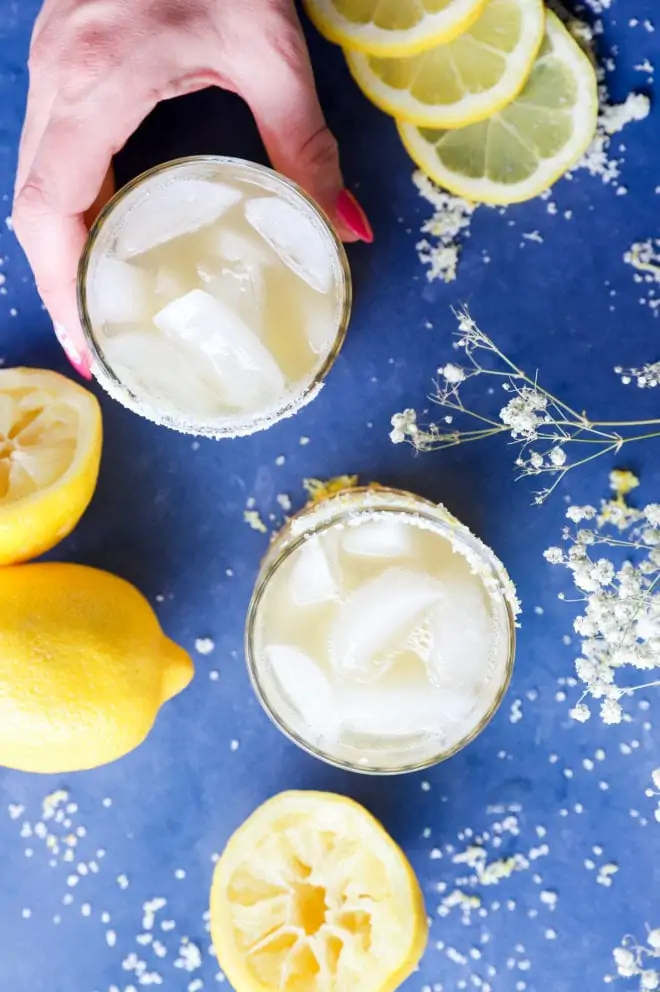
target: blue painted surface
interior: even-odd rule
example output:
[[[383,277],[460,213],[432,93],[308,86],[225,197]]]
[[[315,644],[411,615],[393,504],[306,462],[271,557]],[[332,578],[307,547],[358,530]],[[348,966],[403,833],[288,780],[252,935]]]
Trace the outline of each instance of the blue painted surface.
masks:
[[[196,637],[213,637],[213,654],[198,658],[194,685],[166,707],[145,746],[113,766],[75,776],[38,778],[0,770],[0,989],[16,992],[101,992],[136,984],[121,962],[134,950],[165,978],[163,988],[179,992],[200,977],[206,990],[217,987],[203,923],[214,853],[261,800],[282,789],[305,787],[338,790],[365,803],[403,845],[419,874],[433,919],[430,948],[406,990],[474,988],[476,974],[498,992],[591,992],[601,987],[612,949],[626,932],[643,936],[645,923],[660,926],[660,830],[644,792],[659,761],[657,693],[647,712],[633,706],[634,722],[617,728],[574,724],[566,717],[570,702],[555,698],[572,669],[573,648],[561,642],[570,629],[571,608],[556,601],[565,577],[540,557],[559,538],[565,496],[591,503],[606,493],[606,461],[570,478],[555,499],[540,510],[530,505],[530,488],[513,480],[507,446],[496,443],[419,457],[388,442],[389,417],[405,405],[421,405],[436,367],[450,356],[451,306],[466,302],[485,329],[527,370],[540,366],[546,386],[603,417],[657,415],[657,393],[625,391],[611,372],[614,364],[636,365],[660,356],[660,322],[638,303],[640,292],[621,256],[632,242],[658,233],[658,113],[624,131],[626,197],[583,174],[556,187],[557,217],[539,200],[506,212],[479,210],[454,285],[428,284],[413,247],[428,209],[411,185],[411,167],[388,120],[366,104],[351,84],[338,51],[310,38],[327,116],[341,143],[345,172],[375,224],[375,246],[350,248],[356,286],[356,311],[345,348],[319,400],[293,420],[254,438],[228,443],[200,442],[154,427],[101,396],[107,438],[98,492],[78,531],[57,550],[56,557],[105,567],[135,582],[156,606],[166,631],[192,651]],[[525,605],[516,672],[507,701],[487,731],[463,753],[424,775],[378,781],[331,770],[298,751],[271,726],[251,694],[240,650],[244,615],[265,539],[241,521],[248,496],[263,514],[278,513],[278,492],[302,503],[301,479],[352,471],[442,500],[496,549],[514,577]],[[4,2],[0,12],[0,244],[7,293],[0,296],[0,351],[7,363],[66,369],[23,256],[5,225],[27,80],[24,68],[35,1]],[[219,151],[259,156],[258,143],[239,101],[203,94],[160,109],[123,156],[119,169],[125,177],[174,154]],[[465,927],[457,910],[440,919],[438,882],[452,887],[465,870],[450,859],[469,842],[465,830],[490,831],[490,858],[547,846],[527,869],[480,893],[486,913]],[[628,24],[658,14],[653,0],[614,0],[606,22],[606,41],[620,47],[611,92],[619,99],[648,79],[632,68],[644,58],[660,60],[660,35]],[[79,808],[54,829],[63,834],[83,828],[73,862],[50,858],[42,838],[20,836],[22,823],[39,821],[41,798],[61,786]],[[154,932],[169,948],[163,960],[134,940],[141,930],[142,903],[157,895],[169,900],[157,918],[176,921],[176,930]],[[659,500],[658,441],[633,448],[628,463],[641,472],[645,501]],[[203,966],[189,974],[174,965],[182,933],[203,948]],[[584,860],[620,866],[611,888],[601,887]],[[515,805],[517,826],[492,845],[504,815],[491,807]],[[71,888],[66,878],[90,859],[99,865]],[[522,243],[522,232],[540,231],[544,243]],[[511,722],[511,703],[522,699],[522,721]],[[17,820],[7,815],[10,802],[26,806]],[[539,896],[557,893],[554,912]],[[630,756],[618,747],[638,741]]]

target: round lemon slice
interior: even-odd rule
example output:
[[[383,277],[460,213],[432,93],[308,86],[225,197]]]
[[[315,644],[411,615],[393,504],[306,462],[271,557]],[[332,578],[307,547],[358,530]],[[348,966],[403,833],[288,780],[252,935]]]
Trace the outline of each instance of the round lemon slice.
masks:
[[[487,0],[304,0],[305,7],[313,23],[326,38],[347,48],[385,57],[398,57],[418,53],[455,37],[468,28],[478,17]]]
[[[220,965],[237,992],[393,992],[415,970],[427,941],[427,923],[421,891],[412,869],[401,850],[368,812],[351,800],[336,795],[313,792],[285,792],[266,802],[233,834],[216,866],[211,894],[211,934]]]
[[[544,37],[545,15],[543,0],[489,0],[477,21],[456,39],[413,56],[392,59],[345,51],[349,68],[359,87],[374,104],[396,117],[418,125],[442,128],[457,128],[484,119],[512,101],[522,89],[529,75]]]
[[[497,204],[520,202],[536,196],[549,187],[581,158],[594,137],[598,112],[597,82],[593,67],[587,56],[554,14],[548,11],[544,41],[527,83],[515,101],[486,120],[453,130],[427,129],[400,122],[399,131],[406,148],[413,159],[428,176],[445,189],[468,200]]]
[[[99,404],[90,391],[51,371],[20,368],[0,370],[0,566],[30,559],[51,548],[74,528],[90,501],[97,481],[102,443],[102,424]]]

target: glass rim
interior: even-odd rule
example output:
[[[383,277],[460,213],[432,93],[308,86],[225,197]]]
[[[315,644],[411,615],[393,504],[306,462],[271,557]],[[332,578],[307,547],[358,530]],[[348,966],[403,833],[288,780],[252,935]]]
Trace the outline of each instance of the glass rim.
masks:
[[[187,434],[215,438],[229,438],[249,435],[268,428],[293,415],[314,399],[322,387],[343,346],[351,315],[353,295],[350,267],[344,246],[325,212],[297,183],[268,166],[237,157],[204,154],[180,157],[157,165],[139,174],[118,190],[101,210],[91,226],[78,264],[76,284],[77,308],[86,344],[93,358],[92,372],[106,391],[133,412],[159,425]],[[219,423],[196,422],[190,426],[183,418],[151,408],[120,379],[106,360],[95,334],[89,314],[87,299],[87,276],[92,253],[106,222],[119,204],[131,193],[153,177],[184,167],[204,164],[232,166],[272,178],[302,199],[327,232],[335,249],[339,278],[335,291],[340,298],[333,343],[327,355],[311,379],[291,395],[287,395],[267,411],[234,418],[227,416]]]
[[[274,536],[262,560],[248,608],[244,631],[244,646],[247,670],[252,687],[264,712],[282,734],[308,754],[335,768],[369,776],[382,777],[419,772],[446,761],[465,748],[481,734],[499,709],[510,684],[516,656],[516,628],[515,613],[505,579],[509,577],[495,553],[440,503],[436,503],[407,490],[374,484],[344,489],[315,502],[311,501],[293,515]],[[385,767],[368,767],[352,761],[334,757],[308,741],[287,724],[268,698],[259,676],[260,663],[254,649],[254,637],[259,610],[269,582],[283,563],[311,536],[317,535],[341,520],[351,509],[349,502],[372,493],[415,504],[409,508],[365,505],[363,513],[415,513],[431,523],[437,532],[458,532],[461,540],[487,565],[495,581],[506,619],[506,662],[504,674],[496,695],[487,711],[472,730],[452,746],[422,760]],[[321,513],[322,519],[315,525],[312,518]],[[338,508],[333,514],[332,509],[336,503]],[[306,519],[310,525],[305,529]]]

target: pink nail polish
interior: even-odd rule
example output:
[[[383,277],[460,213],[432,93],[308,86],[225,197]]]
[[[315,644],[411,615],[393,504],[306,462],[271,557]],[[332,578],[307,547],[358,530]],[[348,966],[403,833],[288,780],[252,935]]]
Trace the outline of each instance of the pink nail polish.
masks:
[[[91,380],[92,376],[87,363],[69,336],[62,324],[54,323],[54,332],[70,363],[77,372],[85,379]]]
[[[364,211],[352,193],[348,189],[343,189],[338,196],[336,203],[336,211],[338,216],[343,223],[358,239],[371,244],[374,239],[373,231]]]

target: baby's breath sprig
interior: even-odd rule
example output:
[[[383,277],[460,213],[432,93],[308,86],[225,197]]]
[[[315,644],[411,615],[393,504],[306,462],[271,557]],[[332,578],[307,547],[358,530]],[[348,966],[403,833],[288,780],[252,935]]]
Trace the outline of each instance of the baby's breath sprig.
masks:
[[[612,982],[615,977],[637,978],[639,982],[638,989],[642,992],[653,992],[660,989],[660,927],[648,931],[645,945],[640,944],[631,936],[626,936],[619,947],[615,948],[613,952],[614,963],[617,970],[617,976],[606,976],[606,982]]]
[[[545,475],[552,477],[552,482],[535,496],[536,503],[543,503],[570,470],[588,463],[601,455],[618,452],[626,444],[660,435],[660,419],[639,421],[598,421],[573,409],[514,364],[477,325],[466,310],[457,313],[458,327],[454,348],[465,357],[461,363],[450,362],[439,368],[434,392],[430,398],[447,412],[442,421],[423,427],[418,424],[415,410],[407,409],[392,416],[390,438],[393,443],[409,442],[419,451],[440,450],[505,434],[518,449],[515,465],[520,477]],[[465,384],[481,375],[496,379],[509,398],[496,417],[471,409],[464,404],[462,394]],[[453,425],[456,418],[473,422],[472,430]],[[642,433],[639,428],[657,428]]]
[[[631,668],[660,675],[660,503],[650,504],[640,510],[629,506],[624,497],[639,484],[634,475],[626,471],[615,471],[609,477],[615,497],[601,501],[599,510],[592,506],[569,506],[566,516],[572,525],[564,528],[561,539],[571,545],[566,552],[560,547],[549,548],[544,556],[551,564],[562,565],[570,571],[579,598],[570,601],[584,604],[583,613],[574,620],[574,629],[581,639],[580,654],[575,663],[577,675],[584,685],[583,693],[569,715],[583,723],[592,715],[585,700],[589,697],[600,701],[600,716],[606,724],[620,723],[623,716],[622,700],[639,690],[660,686],[660,678],[644,677],[641,684],[621,686],[616,681],[621,671]]]

